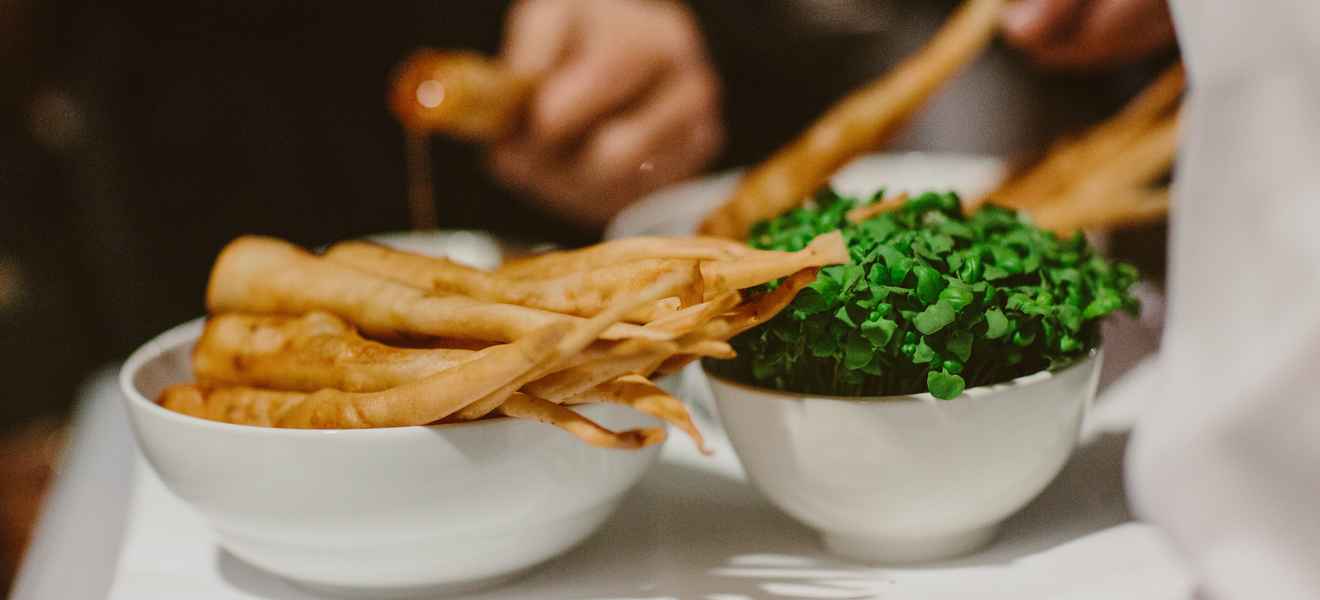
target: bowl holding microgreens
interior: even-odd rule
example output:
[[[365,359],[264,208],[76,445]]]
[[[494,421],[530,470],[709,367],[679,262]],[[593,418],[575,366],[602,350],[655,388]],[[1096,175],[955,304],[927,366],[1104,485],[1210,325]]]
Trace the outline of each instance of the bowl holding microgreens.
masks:
[[[1138,309],[1130,290],[1139,278],[1133,267],[1103,259],[1081,234],[1062,237],[1034,226],[1025,215],[991,205],[967,214],[953,192],[927,192],[903,201],[878,193],[867,199],[845,197],[826,189],[802,207],[753,227],[748,243],[762,249],[798,250],[822,233],[841,229],[850,251],[851,264],[826,267],[778,316],[732,340],[737,358],[703,362],[722,422],[750,478],[780,509],[821,532],[830,551],[865,562],[907,562],[943,558],[970,552],[992,540],[998,524],[1035,497],[1058,474],[1076,442],[1082,416],[1095,393],[1101,359],[1100,322],[1111,313]]]

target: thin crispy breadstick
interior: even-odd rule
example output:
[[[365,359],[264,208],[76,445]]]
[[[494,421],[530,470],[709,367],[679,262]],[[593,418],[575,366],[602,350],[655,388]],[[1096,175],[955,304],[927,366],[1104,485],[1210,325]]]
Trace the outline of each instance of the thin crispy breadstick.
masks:
[[[505,137],[517,127],[535,83],[532,79],[521,76],[495,61],[471,52],[439,52],[421,49],[404,61],[396,71],[391,97],[391,109],[407,129],[419,132],[438,132],[473,141],[494,141]]]
[[[192,359],[194,374],[200,384],[212,387],[233,385],[289,391],[312,392],[327,388],[350,392],[376,392],[406,384],[462,364],[479,354],[472,350],[443,348],[397,348],[361,338],[345,321],[326,313],[310,313],[301,317],[229,313],[210,318],[193,352]],[[630,359],[637,356],[669,355],[682,351],[705,356],[723,356],[732,351],[725,343],[712,340],[695,343],[658,342],[647,340],[628,340],[620,342],[597,342],[567,361],[565,368]]]
[[[199,383],[209,386],[237,385],[293,391],[315,391],[326,387],[347,391],[378,391],[416,380],[458,365],[476,356],[477,351],[460,349],[425,349],[395,348],[361,338],[346,322],[327,313],[315,312],[297,318],[278,315],[221,314],[210,318],[192,353],[193,372]]]
[[[667,294],[678,282],[686,281],[689,275],[682,272],[671,272],[661,277],[633,296],[616,302],[597,315],[585,321],[581,325],[567,329],[563,335],[554,339],[556,351],[549,354],[535,366],[522,374],[511,378],[504,386],[496,389],[486,396],[461,408],[456,414],[457,419],[471,420],[484,417],[500,405],[507,396],[533,381],[564,368],[571,357],[586,348],[606,329],[637,308],[654,302]]]
[[[459,294],[483,300],[512,304],[579,316],[594,316],[618,297],[633,293],[668,273],[679,272],[687,274],[665,295],[677,297],[681,307],[700,302],[703,295],[701,275],[696,261],[653,259],[591,271],[562,274],[558,277],[533,281],[517,280],[455,263],[447,259],[410,253],[367,242],[344,242],[331,247],[325,255],[326,259],[421,289],[440,293]],[[645,307],[635,319],[655,318],[656,307]]]
[[[851,210],[846,214],[846,219],[851,223],[859,223],[879,215],[896,210],[901,207],[908,199],[908,194],[904,192],[867,205],[858,207]]]
[[[1145,134],[1132,142],[1119,154],[1094,168],[1076,181],[1073,186],[1073,193],[1085,196],[1151,184],[1169,172],[1175,160],[1178,146],[1180,113],[1176,113],[1151,127]]]
[[[1170,208],[1170,194],[1167,188],[1153,190],[1137,189],[1087,198],[1077,202],[1046,205],[1032,210],[1032,219],[1040,227],[1065,235],[1078,230],[1097,229],[1101,230],[1155,222],[1164,217]]]
[[[827,180],[836,170],[859,155],[876,147],[922,106],[932,94],[980,54],[994,36],[1006,0],[967,0],[920,52],[904,61],[883,78],[851,94],[833,107],[798,138],[761,165],[744,176],[737,189],[724,205],[708,216],[701,226],[700,233],[742,240],[753,223],[779,215],[800,203]]]
[[[587,271],[618,264],[650,259],[732,260],[756,251],[743,244],[719,238],[703,237],[674,237],[644,236],[609,241],[576,250],[554,251],[508,261],[499,267],[496,272],[505,277],[521,279],[539,279],[551,277],[564,273]]]
[[[719,315],[731,309],[741,301],[741,293],[735,290],[720,294],[705,302],[685,308],[672,314],[652,321],[647,324],[646,328],[659,330],[675,334],[684,334],[703,325]]]
[[[1071,185],[1066,194],[1051,201],[1027,209],[1037,226],[1068,234],[1078,229],[1105,228],[1150,222],[1161,217],[1170,206],[1167,193],[1153,193],[1145,188],[1168,172],[1176,158],[1179,115],[1175,113],[1150,129],[1145,135],[1129,144],[1123,153],[1098,166]]]
[[[499,413],[510,417],[534,420],[553,425],[568,432],[591,445],[604,448],[625,449],[637,449],[661,443],[667,438],[664,428],[646,428],[616,432],[610,430],[566,407],[546,400],[520,393],[514,393],[497,408]]]
[[[320,310],[342,316],[369,335],[388,338],[403,335],[463,338],[493,341],[514,341],[550,324],[576,325],[584,319],[527,307],[484,301],[462,296],[436,296],[396,282],[311,255],[297,246],[270,238],[244,236],[230,243],[220,254],[213,269],[207,293],[207,305],[212,312],[243,312],[297,314]],[[666,333],[619,322],[601,333],[602,339],[666,339]]]
[[[200,397],[203,405],[183,411],[179,400],[162,402],[166,407],[197,416],[239,424],[295,428],[337,428],[341,429],[419,425],[437,421],[472,403],[501,389],[505,383],[531,370],[554,356],[556,339],[568,333],[571,326],[557,323],[514,343],[488,348],[462,365],[398,387],[371,393],[356,393],[324,388],[314,393],[273,391],[247,387],[225,387],[207,391]],[[191,403],[195,395],[186,395]]]
[[[817,237],[802,250],[771,259],[749,258],[733,261],[709,261],[701,263],[701,271],[707,293],[712,295],[728,291],[752,288],[789,275],[806,268],[850,263],[850,255],[840,231],[833,231]]]
[[[1050,203],[1067,194],[1075,183],[1096,168],[1108,161],[1121,158],[1130,146],[1149,132],[1163,116],[1176,108],[1185,87],[1184,67],[1179,63],[1168,69],[1125,107],[1118,115],[1095,126],[1076,139],[1065,140],[1055,145],[1038,164],[1020,174],[985,196],[972,202],[968,206],[975,206],[985,201],[1017,208],[1026,208]]]
[[[541,398],[559,402],[570,396],[626,374],[648,375],[663,361],[676,354],[695,357],[709,356],[730,358],[735,355],[733,349],[722,340],[709,339],[697,333],[680,338],[680,349],[676,352],[642,351],[627,357],[618,356],[571,367],[545,376],[529,383],[524,387],[524,391]],[[736,292],[730,292],[705,303],[685,309],[683,317],[649,323],[647,327],[685,334],[701,327],[737,305],[740,295]]]
[[[727,340],[772,318],[791,303],[801,290],[815,281],[819,268],[813,267],[799,271],[787,278],[773,290],[750,299],[720,318],[713,320],[691,335],[697,335],[709,339],[718,339]],[[698,357],[690,355],[677,354],[668,358],[656,367],[653,372],[659,374],[669,374],[677,371]]]
[[[553,322],[512,343],[490,347],[479,351],[467,361],[419,380],[380,392],[355,393],[325,388],[314,393],[279,392],[272,396],[269,391],[250,388],[221,388],[225,392],[203,395],[201,408],[194,406],[195,395],[187,394],[188,402],[174,402],[209,418],[220,417],[230,422],[301,428],[353,428],[419,425],[434,422],[478,404],[480,413],[466,418],[483,417],[525,383],[553,371],[591,344],[600,334],[630,310],[643,303],[652,302],[663,294],[663,286],[672,284],[667,278],[654,284],[635,297],[615,305],[591,319]],[[242,411],[223,408],[241,405]]]
[[[170,386],[162,394],[158,402],[166,408],[184,414],[205,419],[231,423],[273,427],[278,426],[282,414],[305,400],[305,394],[244,387],[228,387],[212,388],[190,384]],[[506,416],[535,420],[559,427],[592,445],[609,448],[635,449],[663,442],[666,436],[662,428],[647,428],[618,432],[611,431],[565,407],[521,394],[514,394],[500,406],[500,412]]]
[[[690,413],[683,402],[673,397],[644,377],[636,376],[625,376],[569,398],[566,403],[571,405],[602,402],[622,404],[665,421],[685,432],[693,441],[701,452],[708,455],[713,452],[706,446],[703,437],[692,421]]]

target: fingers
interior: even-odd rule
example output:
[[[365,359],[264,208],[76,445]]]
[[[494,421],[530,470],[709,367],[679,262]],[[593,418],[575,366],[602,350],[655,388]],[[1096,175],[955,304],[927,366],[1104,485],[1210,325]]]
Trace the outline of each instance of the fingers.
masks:
[[[524,0],[511,13],[505,60],[524,69],[545,69],[529,110],[528,124],[517,135],[488,146],[489,169],[508,186],[525,191],[557,211],[589,227],[603,224],[627,203],[665,183],[696,173],[717,153],[723,143],[718,82],[693,19],[680,4],[637,0]],[[555,38],[549,42],[520,42],[513,38],[535,35]],[[551,61],[540,55],[557,53],[558,59]],[[573,12],[575,16],[563,17],[559,11]]]
[[[1064,36],[1075,23],[1083,5],[1083,0],[1022,0],[1010,5],[1004,12],[1001,25],[1004,35],[1009,41],[1022,48],[1042,48]]]
[[[638,106],[608,121],[595,130],[580,154],[578,162],[596,171],[601,178],[614,181],[639,175],[645,177],[656,174],[657,170],[663,175],[681,175],[688,169],[675,169],[690,162],[704,163],[718,146],[719,124],[713,117],[719,113],[714,76],[704,73],[693,73],[675,77],[661,84],[660,88]]]
[[[633,199],[663,184],[694,174],[718,152],[723,142],[723,131],[719,120],[718,93],[711,74],[673,75],[658,84],[656,90],[638,105],[631,107],[592,130],[574,152],[546,153],[536,142],[524,137],[492,146],[490,153],[491,169],[505,181],[520,189],[537,193],[555,209],[587,225],[600,225]]]
[[[1102,67],[1139,59],[1171,45],[1175,38],[1172,20],[1165,0],[1023,0],[1005,12],[1003,22],[1005,38],[1042,66],[1060,69]]]
[[[641,95],[669,65],[663,56],[655,55],[621,40],[598,38],[587,42],[591,47],[577,51],[543,83],[531,107],[530,134],[539,144],[549,147],[561,146],[582,136],[592,124],[604,116],[619,110]]]
[[[573,34],[580,26],[577,22],[578,13],[568,3],[521,0],[510,9],[506,24],[501,56],[507,66],[534,79],[540,79],[552,70],[566,55]]]

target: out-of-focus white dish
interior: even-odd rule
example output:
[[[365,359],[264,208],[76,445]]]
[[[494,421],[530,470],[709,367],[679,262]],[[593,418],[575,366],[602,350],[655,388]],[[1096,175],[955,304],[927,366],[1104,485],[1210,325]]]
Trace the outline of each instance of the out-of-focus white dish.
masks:
[[[243,560],[311,588],[332,593],[373,598],[416,596],[466,590],[504,580],[570,549],[601,525],[655,460],[660,446],[632,452],[594,448],[551,425],[502,418],[465,424],[361,430],[293,430],[239,426],[202,420],[168,411],[152,401],[166,386],[191,380],[189,355],[202,326],[198,321],[169,330],[134,353],[122,369],[119,383],[139,447],[164,484],[206,518],[224,548]],[[658,421],[625,407],[603,405],[580,408],[584,415],[615,429],[663,426]]]
[[[744,385],[709,375],[721,421],[751,481],[780,509],[821,533],[830,552],[865,562],[906,562],[939,559],[968,553],[990,542],[999,524],[1038,495],[1057,475],[1075,446],[1084,413],[1095,393],[1102,360],[1098,353],[1057,373],[1040,372],[1003,384],[969,389],[954,400],[938,400],[927,394],[873,398],[824,397],[788,393]]]
[[[867,197],[883,186],[891,194],[901,192],[917,193],[928,190],[954,190],[966,197],[975,197],[992,190],[1006,174],[1005,162],[993,157],[967,154],[910,152],[873,154],[861,157],[841,169],[829,182],[841,193]],[[640,200],[616,216],[607,229],[605,237],[614,238],[644,235],[676,235],[692,233],[700,221],[733,192],[742,171],[731,171],[664,188]]]

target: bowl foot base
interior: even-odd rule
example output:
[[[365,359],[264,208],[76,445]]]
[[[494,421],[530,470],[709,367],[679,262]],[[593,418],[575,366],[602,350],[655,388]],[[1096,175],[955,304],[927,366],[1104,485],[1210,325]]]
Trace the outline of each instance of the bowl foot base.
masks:
[[[984,547],[994,538],[998,528],[997,523],[986,527],[936,536],[906,537],[849,533],[827,532],[822,533],[825,547],[831,553],[847,559],[868,563],[905,563],[943,559],[963,555]]]
[[[289,580],[296,586],[320,595],[341,598],[384,600],[433,598],[447,596],[456,596],[499,585],[519,577],[531,568],[481,579],[460,581],[445,584],[409,587],[382,588],[378,587],[352,587],[293,580]]]

